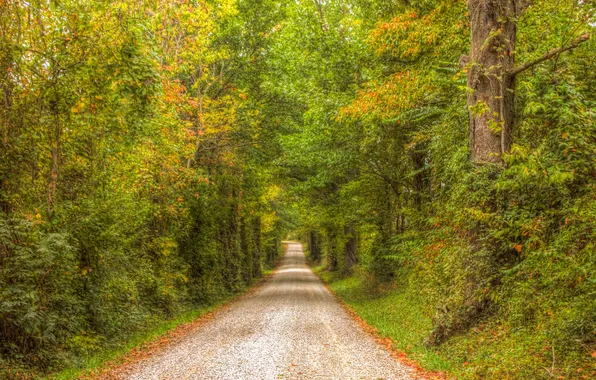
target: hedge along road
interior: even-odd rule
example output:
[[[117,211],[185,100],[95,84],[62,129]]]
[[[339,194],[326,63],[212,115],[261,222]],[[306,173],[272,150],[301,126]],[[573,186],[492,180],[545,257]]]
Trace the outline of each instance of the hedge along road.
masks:
[[[297,243],[289,243],[280,267],[271,279],[253,294],[244,298],[221,312],[199,329],[172,346],[137,364],[128,374],[128,379],[410,379],[413,374],[412,370],[396,360],[354,321],[307,266],[301,245]]]

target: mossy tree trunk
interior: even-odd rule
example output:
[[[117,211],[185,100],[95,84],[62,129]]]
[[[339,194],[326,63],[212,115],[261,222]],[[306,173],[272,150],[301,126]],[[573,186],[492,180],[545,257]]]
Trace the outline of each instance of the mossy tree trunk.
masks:
[[[252,272],[253,278],[259,278],[262,274],[262,267],[261,263],[262,257],[262,250],[261,227],[261,217],[257,217],[252,220],[252,225],[253,229],[252,233],[253,235],[253,239]]]
[[[516,26],[514,19],[517,13],[515,0],[468,0],[471,31],[471,48],[467,70],[469,119],[469,141],[472,160],[477,163],[499,163],[503,152],[508,151],[511,144],[514,119],[515,76],[510,74],[513,68],[516,39]]]
[[[538,59],[516,66],[517,20],[531,3],[531,0],[468,0],[468,8],[470,17],[471,39],[470,55],[462,58],[460,63],[467,66],[467,74],[468,94],[467,103],[469,110],[469,143],[472,161],[478,164],[502,162],[502,154],[510,150],[513,138],[515,115],[514,103],[516,79],[517,75],[543,62],[556,57],[565,52],[574,49],[590,38],[589,34],[582,35],[564,46],[550,50]]]

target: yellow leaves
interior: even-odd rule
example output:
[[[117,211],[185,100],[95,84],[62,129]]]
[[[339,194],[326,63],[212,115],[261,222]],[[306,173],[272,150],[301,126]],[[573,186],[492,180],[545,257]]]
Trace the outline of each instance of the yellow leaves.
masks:
[[[454,6],[449,1],[442,4],[447,6],[438,6],[428,13],[420,15],[411,10],[405,11],[387,22],[382,22],[369,34],[369,43],[374,47],[378,54],[388,53],[405,58],[419,56],[423,51],[434,50],[436,54],[440,51],[449,51],[451,43],[457,43],[459,38],[449,38],[450,35],[459,37],[461,26],[465,25],[466,19],[463,15],[467,8],[462,1]]]
[[[405,71],[396,74],[388,80],[380,83],[370,83],[368,88],[360,91],[355,101],[350,105],[341,109],[337,119],[340,120],[347,117],[357,119],[367,115],[371,115],[387,118],[397,117],[402,112],[414,108],[422,103],[426,95],[433,91],[434,87],[431,83],[428,78],[417,72]]]
[[[469,107],[470,112],[475,116],[479,117],[490,111],[490,109],[486,102],[478,100],[477,103],[472,106]]]
[[[238,10],[236,6],[236,0],[221,0],[219,3],[219,11],[221,15],[222,18],[233,16],[237,15],[239,11]]]
[[[281,187],[277,185],[273,184],[269,185],[263,195],[263,200],[268,201],[272,201],[276,199],[281,195],[282,191]]]

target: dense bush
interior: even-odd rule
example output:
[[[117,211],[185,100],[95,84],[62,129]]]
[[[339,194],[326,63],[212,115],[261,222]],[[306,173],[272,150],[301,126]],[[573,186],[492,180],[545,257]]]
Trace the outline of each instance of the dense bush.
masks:
[[[0,2],[0,246],[0,377],[13,376],[21,370],[49,372],[128,338],[132,334],[194,307],[211,304],[246,288],[277,260],[283,224],[277,219],[276,192],[272,180],[272,159],[277,153],[276,127],[270,119],[278,110],[258,100],[264,96],[257,74],[263,70],[265,39],[246,40],[237,30],[257,35],[275,23],[275,13],[244,3],[114,1]],[[259,21],[250,14],[267,14]]]
[[[335,4],[325,7],[324,21],[315,9],[296,9],[292,21],[278,38],[280,47],[290,43],[302,46],[299,53],[279,50],[280,60],[293,68],[284,78],[284,92],[294,96],[297,103],[307,105],[302,124],[295,134],[284,138],[287,172],[295,181],[292,188],[304,242],[312,244],[312,231],[316,231],[328,270],[343,273],[345,225],[357,226],[360,265],[371,274],[378,289],[398,288],[409,298],[424,303],[425,316],[433,322],[424,339],[428,347],[469,368],[466,377],[517,378],[558,376],[580,377],[591,371],[596,343],[594,248],[596,165],[596,137],[593,39],[570,47],[571,41],[593,31],[594,7],[590,3],[535,1],[515,18],[517,38],[514,55],[518,66],[529,61],[531,68],[519,74],[511,91],[515,94],[515,121],[511,147],[491,163],[470,160],[469,121],[486,111],[486,103],[468,107],[469,96],[474,90],[468,79],[478,62],[470,63],[470,23],[475,22],[467,8],[476,2],[440,1],[394,2],[389,11],[382,4],[352,2],[352,13]],[[540,61],[533,61],[552,48],[565,47],[565,52]],[[318,57],[316,67],[300,60],[296,55]],[[494,346],[483,351],[474,347],[494,341]],[[297,29],[310,31],[297,37]],[[496,122],[493,133],[504,127]],[[492,36],[497,42],[502,29]],[[486,117],[497,119],[500,111]]]

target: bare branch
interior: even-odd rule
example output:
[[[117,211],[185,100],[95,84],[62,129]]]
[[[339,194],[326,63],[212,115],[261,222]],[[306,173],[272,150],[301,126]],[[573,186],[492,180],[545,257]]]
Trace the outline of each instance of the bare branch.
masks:
[[[314,0],[314,2],[316,6],[321,19],[321,27],[323,31],[324,32],[328,32],[329,28],[326,18],[324,14],[322,4],[318,1],[320,0]]]
[[[590,39],[590,34],[586,33],[573,41],[569,46],[553,49],[548,52],[541,57],[537,59],[527,63],[515,68],[508,73],[509,75],[514,76],[536,65],[552,58],[561,54],[565,52],[576,48],[582,43]]]

